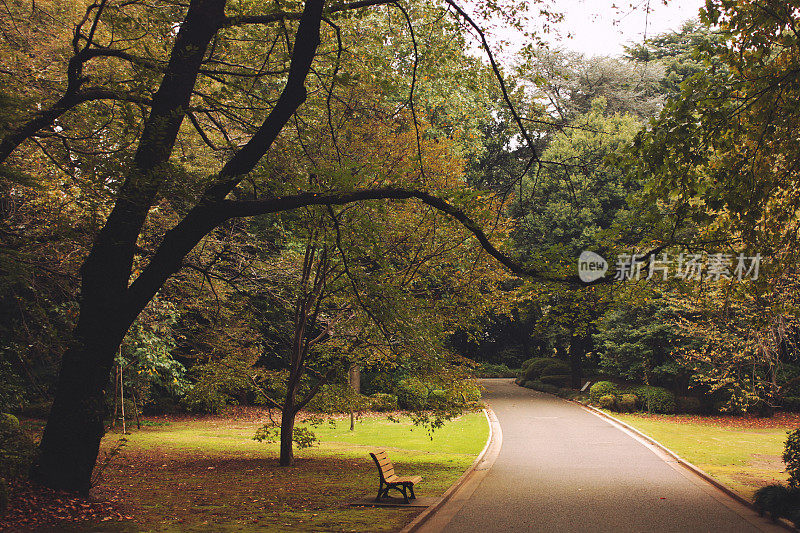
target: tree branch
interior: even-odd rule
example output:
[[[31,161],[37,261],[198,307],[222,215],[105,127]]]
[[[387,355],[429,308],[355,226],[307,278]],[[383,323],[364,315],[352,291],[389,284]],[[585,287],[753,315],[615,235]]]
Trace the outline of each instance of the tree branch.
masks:
[[[290,69],[286,84],[276,104],[255,134],[224,166],[218,174],[219,182],[207,190],[206,197],[217,200],[223,199],[241,180],[243,176],[253,170],[272,144],[291,117],[307,98],[307,91],[305,87],[305,81],[320,42],[320,30],[324,0],[307,0],[300,21],[291,58]]]
[[[301,19],[303,14],[298,12],[277,12],[264,15],[246,15],[227,17],[223,22],[222,27],[238,26],[250,24],[269,24],[284,20],[297,20]],[[347,2],[332,6],[325,10],[325,14],[329,14],[362,8],[388,4],[397,0],[359,0],[361,1]]]

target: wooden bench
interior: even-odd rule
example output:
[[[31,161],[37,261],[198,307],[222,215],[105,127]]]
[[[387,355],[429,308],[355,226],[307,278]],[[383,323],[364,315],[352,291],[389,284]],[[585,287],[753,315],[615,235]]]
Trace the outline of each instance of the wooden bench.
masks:
[[[404,503],[409,503],[409,499],[415,499],[414,489],[414,485],[422,480],[421,476],[416,476],[400,477],[395,474],[393,464],[389,459],[385,450],[380,450],[373,453],[371,451],[370,455],[378,468],[380,480],[379,485],[379,490],[375,501],[379,501],[384,497],[388,497],[388,493],[389,489],[395,489],[402,493],[404,498]]]

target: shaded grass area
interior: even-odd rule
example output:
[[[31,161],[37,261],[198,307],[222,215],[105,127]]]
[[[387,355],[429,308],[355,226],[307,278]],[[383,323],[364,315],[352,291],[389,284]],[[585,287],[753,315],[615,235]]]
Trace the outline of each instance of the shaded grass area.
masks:
[[[73,531],[257,531],[283,532],[306,531],[392,531],[401,528],[421,510],[350,507],[349,502],[377,493],[377,471],[367,452],[378,447],[387,449],[399,474],[418,474],[424,478],[417,490],[418,496],[440,496],[465,470],[484,446],[489,428],[482,412],[467,414],[437,430],[431,436],[404,417],[399,424],[377,416],[366,417],[356,423],[355,432],[349,432],[349,419],[317,426],[314,430],[321,442],[319,446],[297,452],[294,467],[277,466],[277,444],[260,443],[251,439],[259,423],[224,419],[171,421],[168,425],[149,425],[128,435],[124,448],[105,468],[102,482],[95,490],[95,496],[118,501],[129,521],[108,521],[92,526],[74,526]],[[103,441],[103,451],[111,450],[122,435],[110,432]]]
[[[785,466],[781,458],[788,431],[797,428],[795,418],[762,419],[738,417],[703,417],[691,415],[657,415],[612,413],[614,416],[650,436],[740,495],[751,501],[756,490],[764,485],[786,481]]]

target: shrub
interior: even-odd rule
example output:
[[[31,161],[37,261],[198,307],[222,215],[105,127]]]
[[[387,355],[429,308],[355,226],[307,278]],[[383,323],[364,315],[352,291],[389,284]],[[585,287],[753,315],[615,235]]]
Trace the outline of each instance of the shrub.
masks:
[[[475,373],[478,377],[489,378],[497,377],[504,378],[516,377],[519,371],[510,369],[506,364],[499,364],[483,363],[477,368]]]
[[[6,481],[4,478],[0,478],[0,515],[2,515],[7,511],[8,503],[8,490]]]
[[[520,377],[524,380],[528,381],[533,380],[540,380],[541,376],[548,375],[562,375],[569,374],[570,368],[568,364],[560,360],[552,358],[534,358],[526,361],[523,365]]]
[[[774,416],[774,407],[770,403],[763,399],[758,399],[748,407],[748,411],[754,413],[759,417],[768,418]]]
[[[553,359],[549,358],[532,358],[523,362],[519,376],[523,381],[534,379],[540,376],[542,368],[550,363]]]
[[[617,403],[618,409],[621,412],[635,412],[638,400],[635,394],[623,394],[619,399]]]
[[[389,411],[396,411],[398,408],[398,397],[394,395],[385,393],[375,393],[370,398],[370,409],[374,411],[384,412]]]
[[[569,384],[571,377],[568,375],[544,375],[538,379],[543,383],[554,385],[560,387],[565,387]]]
[[[543,366],[541,370],[541,375],[569,375],[571,371],[569,364],[563,361],[555,359],[550,359],[549,364]]]
[[[789,475],[788,481],[790,488],[796,489],[800,489],[800,429],[796,429],[788,433],[788,437],[785,444],[784,452],[782,457],[786,467],[786,471]]]
[[[424,383],[418,378],[413,377],[401,380],[398,384],[397,394],[400,407],[412,410],[423,410],[427,402],[428,389]]]
[[[447,399],[449,403],[464,404],[472,403],[480,401],[482,397],[480,387],[474,380],[469,379],[466,379],[450,384],[450,386],[446,391]]]
[[[433,409],[437,409],[445,408],[448,403],[448,397],[446,391],[440,389],[431,390],[428,396],[426,404],[429,408]]]
[[[677,412],[691,414],[699,414],[702,410],[702,405],[700,399],[692,396],[678,396],[675,398],[676,402],[676,408]]]
[[[640,399],[640,404],[643,409],[650,413],[669,414],[675,413],[676,409],[676,402],[674,394],[663,387],[647,386],[643,386],[635,389],[635,393]]]
[[[306,406],[306,410],[310,411],[328,414],[349,412],[350,410],[359,411],[369,408],[371,403],[370,399],[357,393],[348,383],[330,383],[323,386]]]
[[[8,355],[4,352],[2,357],[0,357],[0,411],[8,411],[18,412],[27,405],[30,393],[9,362]],[[10,348],[6,347],[3,352]]]
[[[761,515],[763,516],[766,511],[774,520],[788,515],[791,510],[791,497],[790,490],[785,486],[778,484],[771,484],[756,490],[754,502],[756,507]]]
[[[800,412],[800,396],[786,396],[781,400],[781,404],[785,410],[793,412]]]
[[[593,384],[590,388],[589,393],[590,401],[594,403],[598,402],[600,397],[611,394],[612,396],[618,392],[617,387],[614,383],[607,381],[600,381]]]
[[[35,451],[35,445],[32,439],[22,429],[17,418],[11,414],[1,413],[0,418],[0,478],[20,477],[25,475],[34,457]]]
[[[221,392],[214,387],[206,387],[201,384],[197,384],[180,399],[181,406],[186,410],[192,413],[205,414],[217,414],[225,408],[233,400],[226,394]]]
[[[184,409],[176,398],[165,396],[156,396],[147,401],[142,407],[142,413],[146,415],[175,414],[184,411]]]
[[[552,359],[548,357],[534,357],[526,360],[522,363],[521,368],[522,371],[527,371],[528,368],[535,363],[539,362],[540,361],[549,361]]]
[[[551,394],[558,395],[560,392],[560,388],[554,385],[543,383],[541,381],[532,380],[524,382],[524,387],[546,393]]]
[[[614,410],[616,406],[616,397],[612,394],[607,394],[599,397],[598,402],[599,406],[604,409]]]
[[[669,414],[675,413],[676,407],[675,397],[673,393],[661,387],[655,387],[648,396],[647,401],[647,410],[652,413]]]

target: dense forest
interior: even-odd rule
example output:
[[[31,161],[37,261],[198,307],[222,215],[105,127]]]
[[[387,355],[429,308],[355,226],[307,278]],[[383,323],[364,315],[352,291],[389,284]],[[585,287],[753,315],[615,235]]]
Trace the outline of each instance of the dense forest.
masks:
[[[196,0],[105,0],[73,2],[7,0],[1,17],[0,60],[0,411],[49,416],[32,477],[54,488],[87,490],[105,423],[123,387],[129,411],[208,413],[233,404],[263,405],[282,414],[259,435],[281,440],[281,463],[292,463],[292,446],[309,437],[294,429],[297,412],[404,408],[433,427],[478,397],[473,375],[523,371],[520,381],[573,390],[588,380],[663,387],[678,398],[680,408],[728,412],[800,408],[800,363],[796,349],[798,121],[799,109],[797,5],[709,0],[696,21],[628,47],[623,57],[588,57],[544,45],[527,23],[558,24],[558,16],[534,2],[486,2],[468,9],[455,2]],[[516,27],[529,41],[513,64],[500,64],[486,36],[493,25]],[[578,256],[591,250],[609,262],[607,274],[588,284],[578,280]]]

